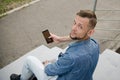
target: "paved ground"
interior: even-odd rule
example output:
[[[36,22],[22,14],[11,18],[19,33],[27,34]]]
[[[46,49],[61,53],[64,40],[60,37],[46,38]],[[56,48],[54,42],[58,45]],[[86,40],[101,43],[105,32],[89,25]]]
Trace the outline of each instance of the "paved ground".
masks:
[[[10,63],[26,53],[30,51],[40,45],[43,44],[49,47],[57,46],[63,48],[65,48],[68,43],[55,44],[55,43],[47,45],[41,33],[43,30],[48,29],[50,30],[50,32],[57,34],[61,36],[64,35],[69,34],[75,15],[75,13],[79,11],[81,9],[89,9],[93,10],[94,0],[58,0],[60,1],[54,0],[42,0],[38,2],[29,6],[29,7],[24,8],[0,19],[0,68]],[[96,32],[94,36],[93,37],[97,39],[100,44],[101,49],[101,53],[104,49],[109,48],[115,50],[119,47],[120,47],[120,6],[120,0],[98,0],[97,5],[96,12],[98,19],[98,23],[96,28]]]

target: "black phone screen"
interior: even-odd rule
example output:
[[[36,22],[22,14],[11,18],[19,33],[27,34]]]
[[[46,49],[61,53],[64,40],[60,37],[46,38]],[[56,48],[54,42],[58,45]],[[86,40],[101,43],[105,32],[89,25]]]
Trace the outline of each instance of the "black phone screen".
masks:
[[[43,30],[45,31],[42,31],[44,37],[47,43],[48,44],[54,41],[53,40],[53,39],[48,37],[50,37],[50,34],[48,30]]]

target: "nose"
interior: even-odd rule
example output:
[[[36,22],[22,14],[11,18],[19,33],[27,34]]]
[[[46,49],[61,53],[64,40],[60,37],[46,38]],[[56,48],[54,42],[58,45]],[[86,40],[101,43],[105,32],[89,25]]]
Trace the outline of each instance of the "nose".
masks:
[[[75,31],[77,30],[77,26],[75,25],[73,25],[72,30]]]

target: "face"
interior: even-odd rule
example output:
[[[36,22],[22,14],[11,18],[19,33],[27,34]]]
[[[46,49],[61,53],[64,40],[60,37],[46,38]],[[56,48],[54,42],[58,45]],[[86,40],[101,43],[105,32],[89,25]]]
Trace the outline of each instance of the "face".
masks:
[[[77,15],[75,18],[74,23],[72,27],[72,29],[70,35],[73,39],[74,38],[81,40],[88,39],[90,35],[88,34],[91,34],[91,29],[88,27],[89,23],[89,19],[87,18],[83,18]]]

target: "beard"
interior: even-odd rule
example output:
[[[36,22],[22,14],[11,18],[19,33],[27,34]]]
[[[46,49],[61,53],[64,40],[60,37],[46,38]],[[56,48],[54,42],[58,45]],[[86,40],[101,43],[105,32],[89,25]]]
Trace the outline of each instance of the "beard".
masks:
[[[69,35],[72,40],[85,40],[87,36],[87,32],[83,37],[79,38],[81,37],[72,36],[72,31]]]

